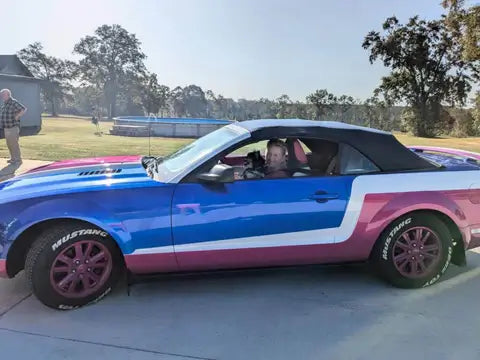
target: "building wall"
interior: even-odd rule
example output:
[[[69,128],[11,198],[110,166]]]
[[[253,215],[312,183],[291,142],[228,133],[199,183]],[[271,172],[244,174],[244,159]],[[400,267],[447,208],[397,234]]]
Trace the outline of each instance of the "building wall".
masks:
[[[35,129],[41,130],[41,112],[42,112],[40,100],[40,85],[38,82],[5,76],[0,76],[0,89],[7,88],[12,91],[12,96],[27,107],[27,111],[20,120],[22,130],[22,133],[26,133],[35,132]],[[25,131],[27,130],[33,130],[31,131]]]

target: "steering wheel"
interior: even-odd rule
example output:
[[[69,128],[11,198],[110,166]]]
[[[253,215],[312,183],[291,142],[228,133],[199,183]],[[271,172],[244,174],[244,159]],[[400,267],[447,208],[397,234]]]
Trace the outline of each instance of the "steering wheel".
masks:
[[[244,179],[257,179],[262,178],[265,176],[262,172],[249,168],[248,168],[244,170],[240,176]]]

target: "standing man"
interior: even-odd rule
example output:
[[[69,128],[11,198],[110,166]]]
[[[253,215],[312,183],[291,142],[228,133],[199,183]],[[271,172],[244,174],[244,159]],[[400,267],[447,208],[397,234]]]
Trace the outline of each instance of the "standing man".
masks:
[[[0,114],[1,126],[4,130],[6,143],[10,153],[10,158],[9,163],[16,165],[22,164],[19,142],[20,126],[20,117],[26,112],[27,108],[22,104],[12,97],[10,89],[2,89],[0,92],[0,99],[3,100],[3,105],[0,109]]]

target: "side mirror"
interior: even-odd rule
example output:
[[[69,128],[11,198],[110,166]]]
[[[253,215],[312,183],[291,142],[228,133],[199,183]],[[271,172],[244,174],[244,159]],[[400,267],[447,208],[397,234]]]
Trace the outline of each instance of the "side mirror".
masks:
[[[201,173],[196,177],[203,182],[210,183],[230,183],[234,182],[234,171],[233,167],[223,164],[217,164],[207,173]]]

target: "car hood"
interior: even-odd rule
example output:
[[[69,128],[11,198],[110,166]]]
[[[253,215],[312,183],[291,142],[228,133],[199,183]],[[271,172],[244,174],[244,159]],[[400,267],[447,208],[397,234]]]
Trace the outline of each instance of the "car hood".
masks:
[[[0,183],[0,203],[34,197],[57,195],[78,192],[109,190],[141,186],[157,186],[161,184],[148,176],[142,165],[140,156],[130,157],[115,157],[89,158],[57,162],[33,169],[25,173]]]

